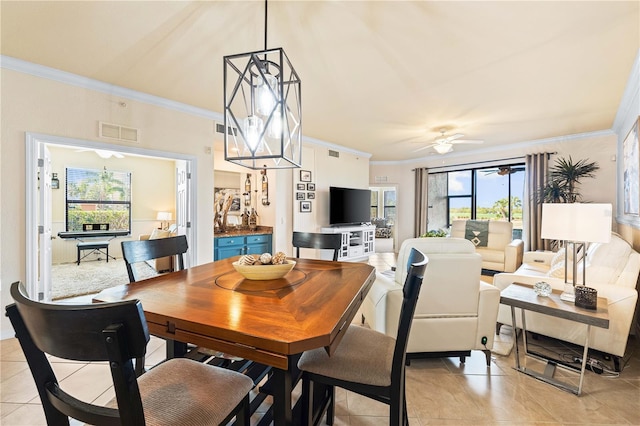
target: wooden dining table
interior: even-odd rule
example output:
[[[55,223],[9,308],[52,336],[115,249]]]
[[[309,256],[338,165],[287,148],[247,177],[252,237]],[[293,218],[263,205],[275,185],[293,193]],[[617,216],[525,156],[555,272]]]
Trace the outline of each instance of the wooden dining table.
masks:
[[[239,257],[232,257],[141,281],[117,286],[102,291],[93,298],[97,302],[110,302],[134,299],[141,301],[151,334],[171,341],[193,344],[266,365],[272,367],[273,420],[275,425],[295,425],[292,405],[291,392],[300,376],[296,364],[301,352],[324,347],[328,354],[333,354],[375,279],[375,268],[365,263],[338,262],[295,258],[296,266],[283,278],[272,280],[248,280],[234,270],[232,263]]]

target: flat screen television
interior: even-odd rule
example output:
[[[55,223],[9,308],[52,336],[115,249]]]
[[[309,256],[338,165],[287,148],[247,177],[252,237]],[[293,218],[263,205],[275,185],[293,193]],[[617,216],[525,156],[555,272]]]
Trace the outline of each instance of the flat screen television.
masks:
[[[358,224],[370,222],[370,214],[371,192],[370,190],[337,187],[330,187],[329,192],[330,215],[329,220],[330,225],[334,226],[341,225]]]

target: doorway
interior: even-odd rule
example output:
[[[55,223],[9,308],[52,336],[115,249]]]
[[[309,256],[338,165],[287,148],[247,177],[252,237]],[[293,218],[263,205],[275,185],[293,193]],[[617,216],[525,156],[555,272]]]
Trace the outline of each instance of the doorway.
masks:
[[[377,186],[375,187],[370,187],[371,193],[371,218],[372,224],[376,226],[375,237],[375,253],[394,253],[397,246],[396,218],[397,218],[397,186]]]
[[[180,234],[186,235],[191,244],[185,260],[188,266],[196,260],[196,231],[195,222],[192,218],[192,212],[196,212],[196,202],[195,197],[190,196],[197,184],[195,177],[196,157],[175,153],[55,136],[31,133],[26,133],[26,208],[27,212],[26,223],[26,280],[28,284],[28,292],[31,298],[46,301],[51,301],[51,272],[52,264],[51,253],[52,239],[57,234],[52,232],[51,205],[51,191],[50,178],[47,174],[51,172],[47,166],[52,158],[47,158],[48,148],[56,148],[60,153],[60,148],[67,149],[72,152],[89,151],[98,155],[107,152],[111,155],[144,159],[155,159],[159,161],[168,161],[174,164],[176,180],[173,206],[176,213],[175,221]],[[60,179],[60,188],[64,188],[64,180]],[[184,176],[190,176],[185,181]],[[134,199],[132,205],[136,204]]]

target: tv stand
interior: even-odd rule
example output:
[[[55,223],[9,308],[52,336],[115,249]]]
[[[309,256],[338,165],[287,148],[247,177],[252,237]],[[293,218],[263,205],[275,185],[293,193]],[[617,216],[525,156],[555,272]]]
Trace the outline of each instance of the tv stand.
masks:
[[[341,248],[338,255],[338,261],[366,261],[370,255],[375,252],[375,225],[350,225],[348,226],[336,226],[321,228],[322,233],[333,234],[338,233],[342,235],[342,241]]]

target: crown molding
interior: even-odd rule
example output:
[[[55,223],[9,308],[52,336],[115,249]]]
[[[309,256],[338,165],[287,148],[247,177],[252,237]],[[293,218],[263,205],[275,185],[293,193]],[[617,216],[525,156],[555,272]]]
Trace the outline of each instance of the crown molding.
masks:
[[[309,137],[303,137],[303,141],[307,143],[315,145],[324,147],[329,149],[336,150],[343,152],[349,153],[363,157],[368,159],[371,158],[372,154],[335,144]]]
[[[535,140],[520,142],[474,150],[473,155],[496,153],[503,153],[505,148],[512,149],[524,149],[549,144],[565,142],[573,140],[595,137],[610,136],[616,134],[612,129],[567,135]],[[409,160],[389,161],[371,161],[370,165],[381,165],[385,166],[398,165],[412,165],[442,157],[439,155],[430,155],[428,156]],[[459,157],[467,157],[472,154],[468,152],[458,152],[454,151],[445,158],[449,159]]]
[[[224,122],[223,114],[153,95],[126,88],[52,68],[4,55],[0,55],[0,68],[14,71],[86,89],[117,96],[144,103],[192,115],[219,122]],[[366,158],[370,158],[372,154],[356,150],[339,145],[303,136],[303,142],[354,154]]]
[[[137,101],[213,120],[222,120],[223,116],[219,113],[149,94],[125,88],[67,72],[3,55],[0,55],[0,68],[7,69],[55,81],[74,86],[107,94],[118,96]]]

